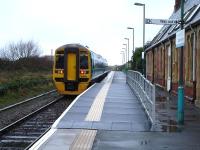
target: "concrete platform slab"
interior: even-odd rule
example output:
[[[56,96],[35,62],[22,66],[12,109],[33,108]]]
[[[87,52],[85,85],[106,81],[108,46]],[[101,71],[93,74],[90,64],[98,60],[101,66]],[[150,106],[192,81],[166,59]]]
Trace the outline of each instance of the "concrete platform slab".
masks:
[[[149,127],[142,125],[148,122],[147,117],[139,101],[126,83],[126,78],[125,74],[121,73],[116,73],[112,75],[115,76],[104,80],[110,82],[106,82],[98,83],[82,95],[81,95],[77,101],[71,108],[62,118],[59,122],[56,128],[72,128],[76,129],[78,128],[97,129],[98,126],[100,130],[104,129],[113,130],[121,129],[125,130],[127,126],[127,130],[134,130],[135,126],[132,127],[132,123],[141,124],[140,130],[144,127],[144,131],[149,130]],[[91,117],[95,117],[93,113],[101,113],[99,123],[93,123],[94,120],[90,119],[88,120],[86,119],[92,106],[94,103],[95,99],[99,101],[96,105],[92,113],[90,112]],[[101,94],[99,95],[98,91],[105,90],[105,88],[108,88],[107,94],[103,98]],[[102,110],[95,111],[100,108],[101,103]],[[110,83],[110,85],[106,85]],[[104,101],[103,103],[100,101]],[[120,82],[117,81],[120,80]]]
[[[158,89],[158,95],[156,103],[156,123],[154,132],[150,131],[151,126],[138,99],[126,84],[125,75],[121,72],[116,72],[110,85],[109,89],[105,98],[103,107],[99,121],[86,121],[85,119],[89,111],[98,92],[109,80],[104,81],[95,85],[85,93],[79,97],[77,101],[70,108],[49,132],[44,136],[42,140],[38,142],[40,150],[54,150],[71,149],[71,148],[78,149],[76,148],[83,149],[82,144],[73,144],[82,140],[90,145],[85,149],[100,150],[186,150],[191,149],[196,150],[200,150],[200,127],[199,129],[200,121],[200,111],[189,105],[186,102],[185,109],[185,122],[184,126],[178,126],[176,122],[176,112],[177,108],[176,100],[174,100],[163,92]],[[91,141],[94,140],[93,147]]]
[[[190,149],[197,150],[200,148],[199,137],[198,133],[190,132],[192,133],[187,134],[181,133],[183,134],[177,133],[170,133],[170,134],[166,132],[139,132],[119,131],[104,131],[102,130],[97,133],[96,138],[94,142],[92,150],[188,150]]]
[[[61,116],[54,124],[52,128],[55,132],[48,137],[43,143],[40,149],[70,149],[70,147],[77,148],[76,144],[74,144],[75,139],[81,139],[82,142],[89,135],[101,134],[101,131],[118,131],[150,131],[150,125],[146,115],[138,99],[134,94],[126,83],[126,78],[125,74],[120,72],[115,74],[112,72],[103,82],[95,84],[94,86],[78,97],[73,103]],[[76,137],[81,135],[84,137]],[[98,131],[94,134],[93,131]]]

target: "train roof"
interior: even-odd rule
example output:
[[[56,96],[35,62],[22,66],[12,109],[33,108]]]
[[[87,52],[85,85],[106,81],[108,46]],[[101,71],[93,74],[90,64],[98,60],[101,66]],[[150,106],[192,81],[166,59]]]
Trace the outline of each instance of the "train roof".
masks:
[[[58,49],[70,47],[79,48],[88,49],[88,48],[80,44],[76,43],[72,44],[67,44],[62,46],[56,49]]]
[[[56,49],[60,49],[69,47],[80,48],[87,49],[88,50],[99,58],[102,59],[107,62],[108,61],[104,58],[99,54],[98,54],[91,50],[86,46],[84,46],[78,43],[71,43],[73,44],[68,44],[61,46],[58,48]]]

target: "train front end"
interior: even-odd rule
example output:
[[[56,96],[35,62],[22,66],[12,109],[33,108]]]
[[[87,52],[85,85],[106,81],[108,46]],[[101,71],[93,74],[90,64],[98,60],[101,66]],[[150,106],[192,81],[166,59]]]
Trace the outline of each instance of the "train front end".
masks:
[[[55,53],[54,67],[53,72],[53,80],[56,87],[59,93],[65,95],[78,95],[88,88],[91,78],[91,67],[90,53],[88,49],[80,45],[76,44],[68,44],[57,49]]]

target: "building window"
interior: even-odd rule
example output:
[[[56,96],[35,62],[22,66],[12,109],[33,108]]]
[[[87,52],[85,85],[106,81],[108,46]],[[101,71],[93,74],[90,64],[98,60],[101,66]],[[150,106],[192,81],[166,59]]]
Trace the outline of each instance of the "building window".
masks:
[[[175,61],[174,59],[175,63],[175,79],[178,83],[178,48],[177,50],[176,46],[174,41],[173,48],[175,51]]]
[[[168,72],[168,47],[166,47],[165,50],[165,79],[167,82]]]
[[[176,49],[175,44],[175,42],[172,42],[172,52],[173,50],[172,56],[173,54],[172,59],[172,78],[174,83],[177,83],[178,81],[178,49]]]
[[[191,39],[191,60],[190,69],[191,67],[190,76],[190,80],[193,80],[193,68],[194,70],[193,61],[193,51],[195,51],[195,45],[194,47],[195,41],[194,43],[195,37],[194,38],[195,34],[193,33],[192,32]]]
[[[185,63],[186,67],[185,65],[186,71],[186,81],[189,82],[192,80],[192,73],[193,69],[192,71],[193,66],[192,61],[192,38],[189,36],[187,36],[187,40],[186,53],[185,60],[186,58],[186,65]]]
[[[165,53],[164,46],[162,46],[162,59],[161,57],[162,63],[162,67],[161,65],[162,73],[162,79],[164,79],[165,74],[164,76],[165,70],[165,65],[164,67],[165,63],[164,60],[165,62],[165,55],[164,51]]]

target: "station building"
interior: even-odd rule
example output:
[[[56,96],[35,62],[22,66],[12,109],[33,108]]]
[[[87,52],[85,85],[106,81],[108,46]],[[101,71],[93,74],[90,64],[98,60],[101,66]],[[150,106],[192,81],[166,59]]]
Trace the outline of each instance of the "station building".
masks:
[[[176,32],[180,30],[180,24],[176,24],[172,25],[164,25],[150,43],[145,47],[146,69],[146,75],[149,80],[165,89],[174,93],[177,93],[178,89],[179,73],[179,64],[180,48],[176,48]],[[183,49],[183,70],[184,90],[184,94],[186,98],[193,102],[200,107],[200,0],[184,0],[184,18],[185,40],[185,45]],[[181,10],[180,6],[181,4],[181,0],[175,0],[174,10],[172,14],[169,19],[176,20],[180,20],[180,16]]]

